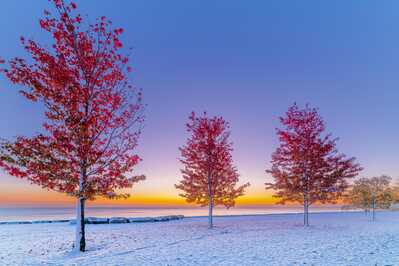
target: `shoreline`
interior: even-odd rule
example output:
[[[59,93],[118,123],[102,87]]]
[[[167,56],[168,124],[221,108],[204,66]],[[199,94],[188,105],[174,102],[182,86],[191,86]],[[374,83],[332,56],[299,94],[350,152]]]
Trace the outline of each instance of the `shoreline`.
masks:
[[[207,215],[190,216],[178,215],[169,215],[165,216],[139,217],[98,217],[90,216],[85,218],[89,220],[86,224],[101,224],[124,223],[145,223],[153,222],[153,223],[177,220],[184,219],[207,218]],[[65,223],[74,223],[75,219],[47,219],[45,220],[20,220],[4,221],[0,221],[0,225],[7,225],[30,224],[42,224]],[[271,216],[279,216],[302,215],[304,212],[287,212],[285,213],[276,213],[254,214],[245,214],[213,215],[214,218],[256,217]],[[354,213],[362,213],[365,211],[359,210],[343,210],[339,211],[310,211],[309,214],[331,214]],[[395,210],[375,210],[378,212],[395,212]],[[120,219],[125,221],[123,222],[109,222],[113,219]],[[101,221],[105,222],[95,222],[95,220]]]

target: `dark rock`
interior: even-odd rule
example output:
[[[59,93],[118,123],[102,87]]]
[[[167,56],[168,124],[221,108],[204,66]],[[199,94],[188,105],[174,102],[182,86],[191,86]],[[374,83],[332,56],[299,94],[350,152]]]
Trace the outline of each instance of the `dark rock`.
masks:
[[[106,218],[90,217],[89,217],[86,219],[86,223],[89,224],[108,224],[110,219]]]
[[[125,223],[129,223],[129,219],[128,219],[124,217],[113,217],[109,219],[109,223],[112,224],[118,224]]]
[[[138,223],[153,222],[155,221],[155,218],[149,217],[138,217],[136,218],[129,218],[129,222],[132,223]]]

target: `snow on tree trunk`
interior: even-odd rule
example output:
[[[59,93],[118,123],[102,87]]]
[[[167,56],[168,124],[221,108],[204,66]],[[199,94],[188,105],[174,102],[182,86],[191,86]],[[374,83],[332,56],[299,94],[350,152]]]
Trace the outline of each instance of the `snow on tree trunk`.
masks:
[[[76,227],[76,231],[75,250],[77,251],[84,252],[86,244],[85,239],[85,219],[84,210],[85,200],[82,196],[77,199],[77,212]]]
[[[85,183],[85,176],[86,171],[84,169],[80,176],[79,181],[79,196],[77,202],[77,206],[76,233],[75,248],[77,251],[84,252],[85,250],[85,245],[86,247],[85,238],[85,217],[84,210],[85,200],[83,195]]]

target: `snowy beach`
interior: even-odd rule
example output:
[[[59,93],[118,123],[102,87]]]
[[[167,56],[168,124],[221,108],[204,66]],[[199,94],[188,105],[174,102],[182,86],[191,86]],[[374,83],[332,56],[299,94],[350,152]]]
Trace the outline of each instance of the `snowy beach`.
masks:
[[[208,265],[357,265],[399,265],[399,212],[378,212],[377,221],[373,222],[363,212],[338,212],[336,213],[315,213],[310,216],[311,227],[307,228],[302,227],[302,214],[286,214],[246,216],[216,217],[214,230],[207,229],[207,218],[199,217],[161,223],[87,225],[88,252],[80,254],[71,252],[75,227],[67,224],[0,225],[0,265]]]

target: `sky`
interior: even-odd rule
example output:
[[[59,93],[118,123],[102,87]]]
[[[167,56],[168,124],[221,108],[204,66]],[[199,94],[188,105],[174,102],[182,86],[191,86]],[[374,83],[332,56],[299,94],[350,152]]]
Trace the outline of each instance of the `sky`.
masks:
[[[362,0],[352,1],[281,1],[277,0],[263,1],[206,0],[200,1],[157,1],[89,0],[76,2],[80,13],[92,21],[97,17],[105,15],[116,25],[124,28],[123,44],[133,48],[132,63],[134,70],[131,78],[136,86],[143,89],[144,100],[147,105],[145,126],[137,152],[144,159],[134,174],[145,174],[147,179],[133,187],[131,199],[114,202],[99,200],[95,204],[171,205],[184,204],[174,186],[181,178],[178,147],[184,144],[187,137],[185,124],[191,111],[220,115],[230,122],[234,147],[233,157],[241,176],[241,183],[251,182],[246,195],[238,200],[238,205],[274,203],[270,191],[265,191],[264,183],[273,180],[265,171],[270,165],[270,155],[278,145],[274,129],[279,126],[278,119],[294,101],[301,105],[308,103],[319,108],[329,131],[339,138],[339,150],[350,156],[355,156],[364,169],[360,176],[370,176],[384,174],[399,177],[398,148],[399,118],[399,32],[397,11],[399,2],[393,0],[381,1]],[[2,2],[0,13],[0,57],[6,59],[15,56],[27,56],[19,44],[19,36],[31,37],[50,47],[52,40],[38,27],[38,20],[49,4],[47,0],[27,0],[23,2],[7,0]],[[4,77],[0,77],[0,137],[7,138],[40,132],[43,119],[41,107],[26,101]],[[27,182],[0,173],[0,206],[70,205],[73,200],[59,193],[49,192]]]

